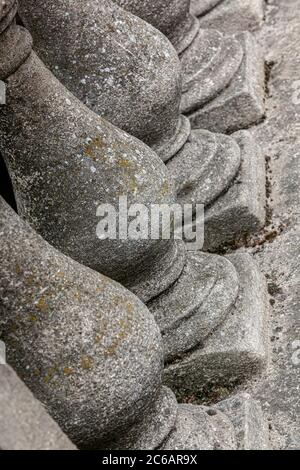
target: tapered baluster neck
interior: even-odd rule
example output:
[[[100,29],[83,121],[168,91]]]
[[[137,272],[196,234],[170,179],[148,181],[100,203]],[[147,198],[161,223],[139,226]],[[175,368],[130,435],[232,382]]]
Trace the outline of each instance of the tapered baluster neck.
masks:
[[[8,0],[0,0],[0,79],[3,80],[9,77],[13,73],[26,61],[32,50],[32,39],[30,33],[22,27],[16,24],[17,2]]]

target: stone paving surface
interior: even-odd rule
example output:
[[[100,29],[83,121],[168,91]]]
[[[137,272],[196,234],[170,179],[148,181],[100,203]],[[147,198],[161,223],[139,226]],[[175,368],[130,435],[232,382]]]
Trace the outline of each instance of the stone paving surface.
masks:
[[[265,153],[268,172],[268,225],[257,239],[248,239],[248,245],[254,245],[250,250],[266,275],[273,308],[270,332],[271,336],[270,361],[268,372],[248,389],[260,400],[268,418],[272,446],[276,449],[280,448],[295,449],[300,447],[300,376],[300,261],[299,244],[300,240],[299,219],[300,196],[299,192],[300,180],[300,49],[299,37],[300,33],[300,17],[299,0],[273,0],[268,2],[266,10],[266,21],[261,31],[257,33],[257,38],[264,49],[269,70],[268,91],[265,121],[251,130]]]

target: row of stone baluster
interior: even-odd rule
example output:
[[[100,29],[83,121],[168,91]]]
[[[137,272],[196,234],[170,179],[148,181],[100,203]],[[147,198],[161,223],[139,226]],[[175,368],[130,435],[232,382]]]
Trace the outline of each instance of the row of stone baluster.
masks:
[[[150,209],[153,204],[200,203],[205,205],[206,249],[213,250],[263,226],[265,214],[264,166],[260,150],[249,133],[241,130],[263,118],[264,85],[263,62],[251,33],[234,36],[200,28],[198,19],[189,13],[190,0],[144,2],[107,0],[84,2],[60,0],[42,2],[20,0],[18,21],[16,0],[0,0],[0,78],[6,85],[6,103],[0,106],[0,148],[12,181],[18,214],[1,198],[0,205],[0,294],[0,330],[10,365],[78,448],[181,449],[256,448],[267,446],[264,420],[259,405],[244,393],[210,407],[178,403],[169,385],[180,400],[194,401],[208,395],[221,396],[265,367],[267,315],[265,281],[251,257],[245,253],[223,257],[203,251],[188,252],[184,241],[159,239],[101,239],[97,238],[97,207],[101,204],[117,205],[120,196],[127,196],[128,204],[139,203]],[[0,404],[0,423],[4,431],[0,447],[73,448],[70,442],[8,367],[0,378],[5,414]],[[12,439],[14,425],[19,428],[19,441]],[[39,428],[48,429],[42,440]],[[21,411],[16,419],[14,409]]]

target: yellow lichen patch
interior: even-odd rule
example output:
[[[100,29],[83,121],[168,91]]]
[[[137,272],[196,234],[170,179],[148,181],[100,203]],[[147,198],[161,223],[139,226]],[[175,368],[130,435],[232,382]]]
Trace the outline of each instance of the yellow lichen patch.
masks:
[[[34,276],[35,275],[31,274],[30,275],[25,277],[24,282],[26,285],[31,286],[32,286],[32,285],[34,281]]]
[[[128,336],[132,331],[132,325],[131,327],[129,322],[128,324],[128,319],[120,319],[119,323],[120,329],[120,331],[110,345],[110,346],[106,347],[105,351],[104,352],[105,357],[108,357],[116,354],[116,351],[118,347]],[[132,313],[133,308],[132,304],[126,302],[125,307],[128,312],[128,313]]]
[[[28,320],[31,322],[36,322],[37,320],[37,316],[33,314],[31,314],[28,316]]]
[[[74,293],[74,297],[79,301],[81,301],[81,295],[79,291],[77,291]]]
[[[17,274],[21,274],[22,273],[22,269],[18,263],[17,262],[16,267],[15,269]]]
[[[126,302],[125,306],[127,311],[127,313],[132,314],[134,310],[134,306],[129,302]]]
[[[72,374],[73,373],[73,369],[70,367],[64,367],[63,371],[64,375],[68,376]]]
[[[94,161],[98,159],[97,158],[96,151],[105,147],[105,143],[104,142],[100,136],[97,136],[88,144],[84,150],[84,154],[94,160]]]
[[[104,332],[103,334],[96,334],[95,337],[95,343],[99,344],[102,340],[104,336]]]
[[[170,186],[168,180],[165,180],[160,189],[159,194],[162,197],[164,197],[168,195],[170,191]]]
[[[92,357],[87,355],[81,358],[81,367],[86,370],[88,370],[92,368],[94,362]]]
[[[56,373],[57,373],[58,369],[57,365],[54,365],[53,367],[49,369],[44,379],[44,382],[47,384],[52,380]]]
[[[63,278],[65,275],[66,274],[62,271],[58,271],[56,274],[56,277]]]
[[[41,297],[36,305],[36,308],[40,310],[40,311],[44,311],[47,310],[48,306],[46,301],[44,297]]]
[[[137,166],[133,162],[125,158],[121,157],[119,157],[117,162],[118,164],[121,168],[129,169],[133,169]]]

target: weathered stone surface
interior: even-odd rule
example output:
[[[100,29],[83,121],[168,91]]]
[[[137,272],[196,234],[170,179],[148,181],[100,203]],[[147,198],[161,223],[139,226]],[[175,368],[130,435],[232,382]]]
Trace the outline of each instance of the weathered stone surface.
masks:
[[[259,403],[246,393],[240,393],[218,403],[213,409],[217,409],[221,411],[230,419],[233,424],[237,443],[237,450],[266,450],[270,448],[268,425]]]
[[[183,150],[166,164],[170,174],[174,180],[177,193],[177,200],[182,203],[204,203],[205,209],[204,250],[215,251],[227,244],[231,244],[245,235],[258,232],[265,225],[266,213],[266,180],[264,155],[249,131],[239,131],[230,137],[201,130],[194,130]],[[216,167],[221,172],[215,172]]]
[[[264,102],[265,92],[265,84],[264,63],[260,48],[250,33],[242,33],[237,36],[244,50],[244,54],[242,63],[238,71],[234,76],[229,86],[225,89],[213,100],[207,103],[202,107],[196,111],[190,113],[189,117],[193,128],[202,128],[217,132],[231,132],[248,127],[260,121],[263,117],[265,112]]]
[[[176,21],[173,19],[175,26],[171,36],[165,28],[166,23],[173,18],[171,4],[163,0],[137,2],[136,0],[114,0],[123,6],[148,21],[161,31],[165,31],[178,53],[181,61],[183,72],[183,81],[181,109],[182,113],[188,113],[193,127],[206,129],[217,132],[224,132],[242,129],[254,124],[262,118],[264,114],[263,100],[264,96],[264,64],[254,39],[249,36],[238,36],[230,35],[211,30],[201,30],[199,21],[189,13],[190,2],[186,0],[176,0]],[[203,2],[204,11],[216,5],[217,2]],[[160,15],[154,15],[154,5],[160,10]],[[178,22],[181,15],[182,21],[180,27]]]
[[[0,109],[0,147],[12,179],[19,211],[38,231],[46,239],[66,254],[86,265],[128,285],[133,283],[136,288],[136,275],[145,288],[149,276],[144,265],[160,267],[161,277],[165,274],[165,284],[171,284],[176,280],[185,262],[181,256],[174,260],[175,247],[172,240],[109,240],[101,240],[97,237],[96,230],[99,219],[96,215],[98,204],[111,204],[118,210],[119,196],[126,195],[128,204],[143,203],[147,208],[152,204],[169,203],[175,200],[175,192],[164,165],[157,155],[141,142],[113,126],[92,112],[63,87],[33,52],[16,71],[6,79],[7,89],[7,104]],[[0,46],[1,63],[10,70],[10,59],[6,52],[13,37],[28,35],[23,28],[11,26],[2,34]],[[153,282],[150,293],[144,292],[144,300],[153,295]],[[164,257],[169,251],[169,265]]]
[[[243,31],[254,31],[262,26],[264,17],[264,0],[208,0],[203,2],[203,0],[191,0],[191,13],[199,17],[199,21],[202,28],[214,28],[227,33],[235,33]]]
[[[149,69],[149,61],[142,49],[147,37],[147,48],[151,48],[153,57],[151,64],[155,69],[156,59],[162,52],[153,50],[168,48],[159,37],[155,42],[155,31],[148,40],[150,26],[126,13],[108,1],[101,3],[101,15],[94,16],[90,11],[99,8],[98,2],[94,8],[92,1],[87,5],[72,1],[67,9],[66,1],[59,1],[57,10],[50,1],[38,6],[30,0],[21,4],[21,15],[35,38],[35,46],[42,58],[63,83],[90,107],[116,124],[148,143],[168,165],[177,185],[179,201],[204,203],[210,206],[218,196],[226,191],[237,173],[240,160],[234,140],[223,136],[208,137],[206,133],[192,132],[187,118],[179,114],[178,105],[180,90],[170,96],[165,93],[152,98],[165,103],[167,111],[154,120],[157,128],[152,139],[152,123],[148,123],[149,108],[136,92],[132,97],[131,87],[135,86],[138,91],[142,81],[144,94],[155,95],[154,85],[158,87],[161,80],[158,70],[150,83],[139,70]],[[182,103],[186,104],[185,110],[203,105],[221,92],[228,85],[239,68],[243,57],[243,49],[236,39],[214,31],[201,31],[195,18],[196,30],[180,57],[184,70],[184,92]],[[188,0],[183,2],[136,2],[120,1],[120,5],[130,9],[135,14],[145,12],[143,18],[161,23],[161,30],[169,36],[171,24],[175,36],[187,39],[190,33],[191,23],[188,19],[192,18],[188,11]],[[118,76],[123,74],[123,48],[113,48],[106,30],[108,26],[114,30],[111,40],[119,40],[118,24],[122,20],[122,38],[126,36],[127,51],[140,56],[139,62],[130,66],[130,88],[127,81],[120,83]],[[109,68],[110,87],[101,82],[107,74],[95,75],[94,70],[105,70],[113,59],[115,65]],[[68,59],[73,55],[74,43],[79,51],[80,67]],[[129,21],[134,22],[139,41],[133,42]],[[175,75],[175,65],[170,63],[170,70],[160,88],[165,88],[169,75]],[[150,281],[146,278],[135,291],[140,296],[141,291],[149,292],[150,286],[145,290],[140,287]],[[217,153],[209,152],[213,138],[218,149]],[[82,73],[91,73],[92,79],[85,79],[82,86]],[[106,44],[105,49],[97,47],[99,40]],[[138,122],[143,128],[138,130],[132,122]],[[123,100],[126,100],[126,113],[123,113]],[[166,58],[164,67],[173,60]],[[62,36],[67,38],[61,48]],[[86,25],[82,34],[81,21]],[[90,94],[94,96],[93,103],[89,98]],[[178,22],[180,35],[175,26]],[[130,111],[131,121],[126,116]],[[166,126],[173,131],[167,133]],[[197,166],[195,173],[192,163]],[[116,99],[118,106],[113,106]],[[62,22],[61,17],[68,18]],[[94,38],[97,29],[97,40]],[[183,17],[185,11],[186,24]]]
[[[300,412],[299,389],[300,355],[300,324],[299,320],[300,302],[300,260],[299,256],[300,236],[299,211],[300,203],[300,174],[299,169],[300,147],[300,92],[300,51],[299,32],[300,16],[298,0],[272,0],[267,2],[265,23],[262,29],[257,32],[257,37],[265,53],[269,69],[268,94],[266,102],[267,113],[265,121],[253,129],[254,135],[268,157],[269,198],[268,203],[271,216],[265,231],[257,240],[255,236],[249,240],[249,252],[253,254],[261,269],[266,274],[272,305],[272,312],[270,333],[271,355],[271,366],[259,381],[249,384],[248,390],[262,405],[269,422],[271,442],[273,449],[299,450],[300,434]]]
[[[161,448],[161,450],[214,450],[218,449],[229,450],[234,450],[236,447],[233,427],[229,419],[223,413],[217,412],[213,416],[209,415],[203,407],[190,405],[179,405],[177,418],[174,430]]]
[[[242,162],[239,172],[233,183],[226,193],[220,196],[214,204],[206,210],[205,217],[205,238],[204,249],[211,250],[216,250],[225,244],[231,244],[236,240],[250,233],[256,233],[264,226],[266,217],[266,186],[265,159],[261,149],[248,131],[239,131],[233,135],[241,150]]]
[[[212,205],[219,195],[225,192],[237,175],[241,164],[241,150],[235,140],[228,136],[212,133],[208,131],[196,129],[192,131],[188,140],[184,147],[171,159],[167,163],[167,168],[171,177],[174,181],[177,195],[177,201],[183,204],[193,203],[204,204],[206,207]],[[228,220],[229,225],[232,222]]]
[[[174,46],[182,48],[182,42],[187,45],[193,38],[193,34],[196,34],[197,28],[192,17],[189,13],[190,0],[127,0],[112,0],[118,5],[149,23],[162,32],[166,36],[167,36]],[[193,30],[194,24],[196,29]]]
[[[0,426],[1,430],[0,437],[0,450],[75,450],[76,448],[47,413],[45,409],[39,401],[35,399],[33,395],[8,365],[0,365]]]
[[[211,11],[215,7],[224,1],[225,0],[190,0],[190,11],[193,15],[197,16],[201,16]]]
[[[237,297],[239,280],[235,269],[232,264],[220,256],[210,255],[199,252],[190,252],[183,273],[174,285],[147,305],[153,314],[163,336],[164,346],[164,359],[167,364],[181,357],[186,352],[196,347],[200,348],[211,333],[221,325],[224,320],[231,313]]]
[[[174,201],[173,184],[168,180],[166,168],[156,155],[145,145],[109,124],[89,110],[61,85],[33,52],[6,80],[8,101],[0,113],[1,150],[8,164],[16,193],[19,211],[49,242],[74,259],[123,283],[146,302],[156,297],[155,313],[162,327],[167,361],[177,359],[195,347],[200,347],[202,341],[216,330],[222,330],[222,324],[230,315],[237,293],[236,271],[232,264],[216,257],[186,254],[182,242],[175,244],[173,240],[131,239],[124,240],[98,239],[96,233],[96,210],[99,203],[117,204],[119,195],[128,195],[128,203],[138,202],[147,205],[161,203],[169,204]],[[15,34],[22,36],[24,29],[13,25],[2,34],[1,51],[4,67],[9,68],[10,58],[5,52]],[[223,145],[229,155],[236,146]],[[219,136],[217,141],[228,142],[223,136]],[[226,188],[226,181],[222,181],[222,190]],[[238,162],[234,154],[236,169]],[[233,171],[228,175],[232,179]]]
[[[0,7],[0,18],[3,18],[3,21],[1,21],[0,32],[4,31],[6,27],[10,24],[12,20],[15,16],[17,11],[18,5],[17,0],[6,0],[1,2]]]
[[[107,447],[110,449],[115,449],[146,450],[156,449],[167,439],[169,434],[173,432],[177,418],[178,410],[178,406],[176,398],[172,391],[166,387],[162,387],[158,396],[152,407],[149,409],[147,414],[141,417],[141,421],[136,423],[132,428],[127,431],[126,435],[119,440],[116,438],[107,443]]]
[[[243,47],[237,39],[233,36],[225,35],[216,30],[199,30],[191,45],[181,53],[180,57],[183,70],[183,81],[181,105],[181,111],[186,114],[202,108],[205,104],[215,100],[222,91],[226,89],[233,80],[241,65],[244,55]],[[248,77],[250,81],[252,77]]]
[[[46,2],[26,1],[20,0],[20,15],[33,36],[35,48],[41,58],[63,84],[91,109],[115,125],[152,146],[163,155],[166,142],[173,137],[177,130],[181,82],[181,77],[178,57],[168,40],[158,31],[138,18],[122,9],[109,0],[82,2],[75,0],[50,0]]]
[[[164,380],[181,398],[195,392],[199,396],[204,392],[218,393],[218,389],[230,388],[240,382],[263,370],[266,364],[268,347],[267,332],[269,307],[265,281],[256,264],[248,254],[236,254],[227,257],[236,267],[239,278],[239,293],[235,306],[220,328],[210,335],[201,347],[192,350],[179,360],[167,365],[164,372]]]
[[[150,406],[160,387],[162,366],[162,346],[158,328],[146,307],[132,294],[117,283],[77,263],[51,247],[11,210],[1,198],[1,244],[0,288],[1,306],[0,322],[1,336],[6,345],[7,361],[16,371],[38,399],[44,404],[51,415],[77,445],[87,447],[98,447],[103,439],[116,434],[121,438],[126,431]]]

